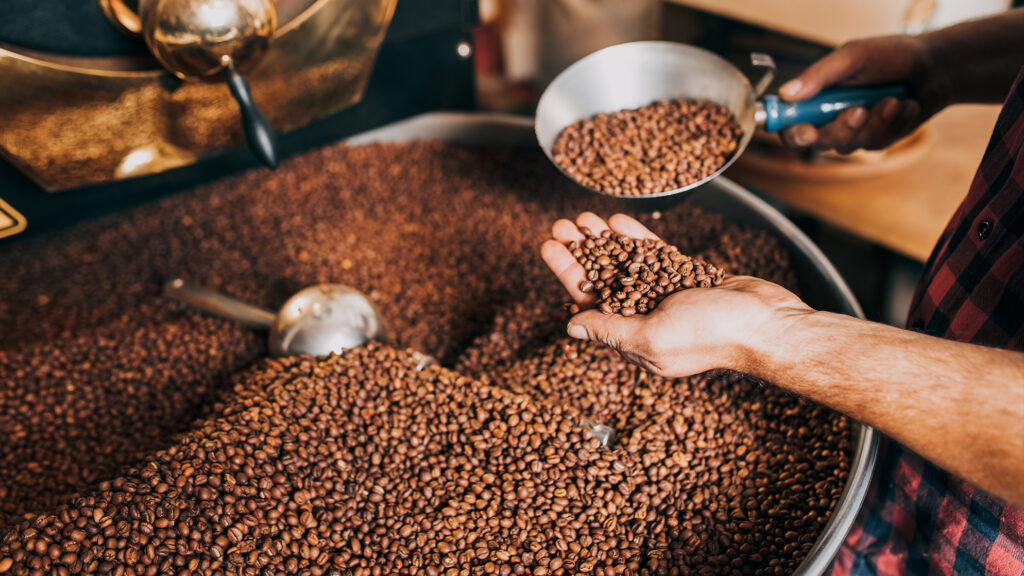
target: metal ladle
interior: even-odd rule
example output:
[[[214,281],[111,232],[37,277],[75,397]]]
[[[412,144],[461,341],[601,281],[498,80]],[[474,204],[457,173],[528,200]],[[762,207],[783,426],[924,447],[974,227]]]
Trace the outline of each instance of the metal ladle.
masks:
[[[365,344],[368,340],[384,340],[385,330],[379,311],[367,297],[351,287],[335,284],[324,284],[305,288],[288,299],[277,314],[202,287],[195,286],[179,278],[168,281],[163,289],[165,295],[213,314],[240,322],[248,326],[269,331],[269,352],[276,357],[304,354],[325,355]]]
[[[619,195],[588,187],[592,191],[621,198],[641,200],[682,194],[709,182],[724,171],[744,152],[756,129],[777,132],[799,123],[808,123],[819,126],[830,122],[844,109],[855,106],[868,107],[886,97],[907,98],[906,89],[901,85],[847,86],[824,90],[814,97],[800,102],[786,102],[773,95],[763,96],[775,73],[775,63],[768,54],[756,53],[751,55],[752,64],[762,71],[762,77],[753,85],[743,73],[729,62],[710,52],[684,44],[660,41],[639,41],[611,46],[588,55],[562,71],[547,87],[538,102],[535,125],[538,142],[546,155],[554,164],[553,148],[558,137],[567,126],[598,114],[638,108],[659,100],[683,99],[705,101],[725,106],[732,114],[744,133],[735,151],[727,161],[712,174],[688,185],[658,193],[632,196]]]
[[[370,340],[384,340],[385,331],[377,308],[361,293],[345,285],[325,284],[306,288],[289,298],[277,314],[177,278],[165,283],[164,295],[216,315],[237,321],[251,327],[269,330],[269,349],[273,356],[287,356],[305,354],[320,356],[361,345]],[[579,425],[589,430],[602,446],[609,447],[615,443],[616,431],[612,428],[593,420],[585,419]],[[437,363],[432,357],[416,352],[418,359],[417,371]]]

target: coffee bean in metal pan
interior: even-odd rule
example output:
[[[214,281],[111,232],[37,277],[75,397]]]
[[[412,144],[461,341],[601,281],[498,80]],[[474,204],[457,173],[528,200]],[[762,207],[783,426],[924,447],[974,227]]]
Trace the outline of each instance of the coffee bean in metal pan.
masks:
[[[727,107],[707,102],[678,99],[660,101],[634,109],[599,114],[576,122],[564,128],[555,141],[552,150],[553,161],[569,176],[585,186],[607,194],[621,196],[640,196],[657,194],[685,187],[709,177],[721,168],[735,153],[744,132]]]

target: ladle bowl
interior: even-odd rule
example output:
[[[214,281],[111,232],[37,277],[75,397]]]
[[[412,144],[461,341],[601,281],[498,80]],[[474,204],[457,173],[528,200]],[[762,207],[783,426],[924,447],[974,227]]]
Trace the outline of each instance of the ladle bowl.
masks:
[[[382,318],[376,307],[365,295],[351,287],[337,284],[323,284],[305,288],[289,298],[276,314],[217,292],[188,283],[178,278],[168,281],[163,289],[165,295],[210,313],[237,321],[254,328],[268,330],[268,351],[275,356],[309,354],[318,356],[336,353],[364,344],[370,340],[385,340],[386,333]]]

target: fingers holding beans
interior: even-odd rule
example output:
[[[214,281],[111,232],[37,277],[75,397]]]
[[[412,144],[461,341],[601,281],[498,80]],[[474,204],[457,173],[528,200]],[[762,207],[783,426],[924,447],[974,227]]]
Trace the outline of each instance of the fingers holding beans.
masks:
[[[574,241],[581,241],[585,238],[577,226],[575,222],[565,219],[559,219],[552,225],[552,237],[556,240],[565,244]]]
[[[585,271],[574,256],[566,246],[557,240],[548,240],[541,246],[541,254],[543,259],[554,273],[575,303],[580,307],[585,308],[592,307],[597,299],[593,293],[584,293],[580,288],[585,280]]]
[[[724,278],[724,271],[701,259],[695,259],[682,254],[676,247],[665,243],[635,220],[623,215],[613,218],[618,227],[637,233],[640,237],[632,236],[607,227],[602,219],[589,212],[580,215],[576,222],[581,225],[582,241],[571,241],[565,248],[579,263],[584,276],[577,287],[567,287],[578,303],[570,307],[570,312],[577,314],[581,309],[575,296],[580,293],[596,295],[597,307],[606,314],[618,313],[628,317],[653,311],[666,296],[682,289],[720,285]],[[575,274],[558,276],[564,285],[580,276]]]
[[[581,234],[584,236],[591,234],[595,234],[599,235],[609,229],[608,224],[601,218],[592,212],[583,212],[576,218],[576,224]]]

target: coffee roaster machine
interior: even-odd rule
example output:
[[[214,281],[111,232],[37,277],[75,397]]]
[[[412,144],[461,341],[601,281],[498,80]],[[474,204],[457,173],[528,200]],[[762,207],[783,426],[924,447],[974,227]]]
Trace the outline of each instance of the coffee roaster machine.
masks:
[[[275,0],[272,24],[265,12],[250,11],[248,43],[231,36],[225,9],[235,6],[267,7],[272,0],[4,0],[0,5],[0,214],[0,249],[17,249],[16,241],[245,169],[257,167],[344,138],[354,144],[429,140],[479,145],[536,146],[533,119],[456,111],[473,109],[472,29],[478,17],[473,0]],[[687,202],[777,237],[791,254],[804,299],[815,308],[864,317],[853,294],[819,249],[780,212],[722,176],[686,197]],[[878,451],[878,434],[860,423],[853,427],[851,470],[841,497],[812,550],[793,573],[797,576],[817,576],[827,572],[866,495]],[[156,7],[164,3],[208,6],[201,15],[210,26],[190,29],[161,24]],[[195,43],[203,30],[210,32],[207,51],[176,53],[174,49]],[[624,209],[644,208],[626,203]]]
[[[237,171],[267,164],[387,123],[432,110],[465,110],[474,107],[472,30],[478,19],[475,0],[5,0],[0,6],[0,242],[5,245],[102,213],[110,212]]]

